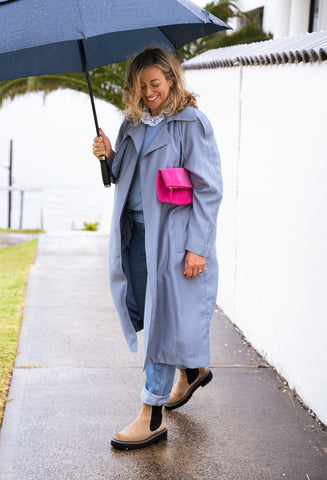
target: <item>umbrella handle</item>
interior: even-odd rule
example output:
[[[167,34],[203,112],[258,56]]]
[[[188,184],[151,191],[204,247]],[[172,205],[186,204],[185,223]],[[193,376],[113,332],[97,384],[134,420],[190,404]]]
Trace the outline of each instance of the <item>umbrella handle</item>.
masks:
[[[102,155],[98,157],[100,162],[102,177],[103,183],[106,188],[110,187],[111,185],[110,176],[106,160],[106,156]]]

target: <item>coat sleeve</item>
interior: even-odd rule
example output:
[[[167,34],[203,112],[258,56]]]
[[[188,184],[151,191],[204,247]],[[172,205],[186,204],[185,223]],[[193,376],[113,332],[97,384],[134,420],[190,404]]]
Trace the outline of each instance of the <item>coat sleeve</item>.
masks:
[[[182,147],[184,162],[184,167],[190,172],[190,176],[193,186],[193,204],[187,231],[186,250],[197,254],[206,257],[210,246],[216,234],[217,216],[219,207],[222,197],[222,178],[221,173],[220,158],[212,127],[209,121],[202,112],[197,111],[197,117],[195,121],[184,123],[182,143]]]

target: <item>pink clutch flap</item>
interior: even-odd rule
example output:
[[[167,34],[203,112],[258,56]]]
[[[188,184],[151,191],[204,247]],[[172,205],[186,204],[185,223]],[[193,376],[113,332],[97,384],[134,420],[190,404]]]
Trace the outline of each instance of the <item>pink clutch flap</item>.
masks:
[[[184,205],[192,203],[193,192],[193,188],[188,171],[184,168],[169,168],[158,170],[156,182],[157,194],[159,202],[175,204],[176,205]]]

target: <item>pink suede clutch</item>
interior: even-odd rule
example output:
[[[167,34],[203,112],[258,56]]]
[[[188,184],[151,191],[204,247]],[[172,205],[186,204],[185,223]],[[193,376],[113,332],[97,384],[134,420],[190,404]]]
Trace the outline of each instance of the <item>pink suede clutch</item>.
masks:
[[[157,194],[159,202],[169,203],[176,205],[184,205],[192,203],[193,192],[193,188],[188,171],[184,168],[169,168],[165,169],[159,169],[157,175],[156,184]]]

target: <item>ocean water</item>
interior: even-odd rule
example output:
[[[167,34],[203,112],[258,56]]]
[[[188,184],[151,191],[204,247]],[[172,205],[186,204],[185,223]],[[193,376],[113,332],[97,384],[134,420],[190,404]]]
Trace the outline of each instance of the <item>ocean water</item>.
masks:
[[[100,230],[108,230],[112,208],[114,187],[106,190],[102,183],[99,161],[92,155],[92,146],[95,130],[89,99],[86,95],[68,91],[56,91],[44,100],[43,94],[27,94],[12,101],[6,101],[0,111],[0,187],[8,186],[10,139],[13,139],[13,185],[26,188],[35,187],[42,191],[24,191],[23,228],[40,228],[42,214],[43,224],[46,231],[53,231],[78,229],[83,227],[83,222],[100,222]],[[100,125],[114,143],[123,115],[110,105],[102,101],[95,101]],[[12,213],[11,228],[19,228],[21,211],[21,192],[13,191],[12,196]],[[6,228],[8,223],[8,192],[0,190],[0,228]]]
[[[101,191],[102,186],[95,187],[85,185],[80,187],[43,185],[41,191],[24,191],[22,214],[21,211],[21,193],[17,191],[12,192],[11,228],[20,228],[21,223],[23,228],[39,228],[43,227],[46,231],[54,231],[78,229],[83,228],[83,222],[102,222],[101,228],[108,229],[110,212],[112,201],[110,194],[106,195]],[[8,224],[8,192],[0,191],[0,228],[7,228]]]

